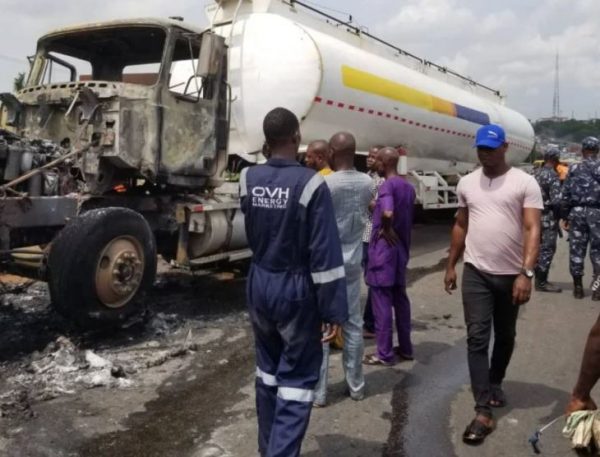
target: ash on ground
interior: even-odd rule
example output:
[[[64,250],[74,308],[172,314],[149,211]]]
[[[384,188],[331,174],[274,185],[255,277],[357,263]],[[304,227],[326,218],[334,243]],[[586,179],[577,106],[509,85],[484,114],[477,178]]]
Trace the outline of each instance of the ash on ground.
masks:
[[[148,382],[148,373],[173,359],[184,359],[202,349],[198,343],[211,327],[227,326],[227,321],[245,321],[244,288],[243,272],[238,271],[199,276],[163,268],[155,285],[148,295],[146,312],[142,317],[128,323],[119,329],[81,332],[60,316],[52,309],[46,284],[11,276],[0,276],[0,369],[3,375],[0,379],[0,418],[23,420],[35,417],[35,403],[66,396],[73,396],[85,389],[134,389]]]

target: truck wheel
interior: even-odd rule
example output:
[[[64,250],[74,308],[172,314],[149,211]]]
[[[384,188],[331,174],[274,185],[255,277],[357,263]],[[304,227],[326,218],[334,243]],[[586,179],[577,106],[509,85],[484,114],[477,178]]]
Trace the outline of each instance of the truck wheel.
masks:
[[[59,312],[82,326],[116,324],[141,311],[144,292],[152,285],[156,272],[156,246],[153,234],[146,220],[138,213],[129,209],[109,207],[91,210],[72,220],[58,235],[52,243],[48,260],[48,280],[52,302]]]

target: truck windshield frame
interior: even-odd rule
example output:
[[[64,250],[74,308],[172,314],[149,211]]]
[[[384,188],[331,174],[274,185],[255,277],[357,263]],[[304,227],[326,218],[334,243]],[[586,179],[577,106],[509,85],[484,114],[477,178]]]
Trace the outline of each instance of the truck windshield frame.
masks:
[[[158,83],[164,64],[168,33],[166,28],[156,25],[121,25],[117,26],[93,28],[78,30],[46,36],[38,42],[38,47],[27,82],[26,87],[41,85],[45,83],[57,83],[90,80],[114,82],[127,82],[153,86]],[[57,63],[70,70],[70,81],[45,81],[52,63]],[[130,75],[123,71],[126,67],[141,68],[145,66],[152,67],[153,72]],[[91,74],[84,74],[76,62],[83,62],[91,69]]]
[[[171,95],[183,101],[196,103],[203,99],[211,100],[213,91],[210,82],[203,78],[197,75],[198,59],[201,47],[201,39],[197,34],[175,33],[173,39],[173,48],[169,74],[169,79],[168,88]],[[181,77],[183,72],[183,80]]]

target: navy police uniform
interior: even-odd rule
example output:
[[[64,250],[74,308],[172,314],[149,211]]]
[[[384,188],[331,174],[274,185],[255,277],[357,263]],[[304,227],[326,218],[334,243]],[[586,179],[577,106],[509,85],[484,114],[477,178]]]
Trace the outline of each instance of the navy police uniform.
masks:
[[[571,165],[563,189],[563,203],[566,210],[563,216],[569,220],[570,228],[570,272],[573,277],[582,277],[584,272],[584,264],[588,243],[590,244],[590,256],[595,276],[600,274],[600,161],[594,158],[586,158],[582,162]]]
[[[561,204],[561,186],[559,177],[554,169],[546,166],[543,166],[535,170],[534,176],[540,187],[542,194],[544,203],[544,207],[541,218],[541,226],[542,224],[540,250],[537,266],[540,271],[547,274],[550,268],[557,246],[558,228],[558,216]]]
[[[240,177],[241,208],[245,216],[246,233],[253,256],[247,284],[248,308],[255,336],[256,352],[256,400],[259,429],[259,450],[262,457],[293,457],[299,455],[302,441],[308,425],[322,358],[321,322],[343,324],[348,318],[345,275],[341,247],[330,193],[323,177],[293,161],[271,158],[266,164],[244,169]]]

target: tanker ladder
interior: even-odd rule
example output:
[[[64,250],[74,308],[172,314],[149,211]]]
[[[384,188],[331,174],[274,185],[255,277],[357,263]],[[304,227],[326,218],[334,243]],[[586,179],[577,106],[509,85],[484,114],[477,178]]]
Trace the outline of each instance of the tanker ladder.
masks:
[[[416,192],[416,199],[418,204],[422,205],[424,210],[458,208],[458,196],[456,190],[456,185],[462,176],[457,173],[453,175],[443,176],[438,171],[409,171],[408,178],[415,188]]]

